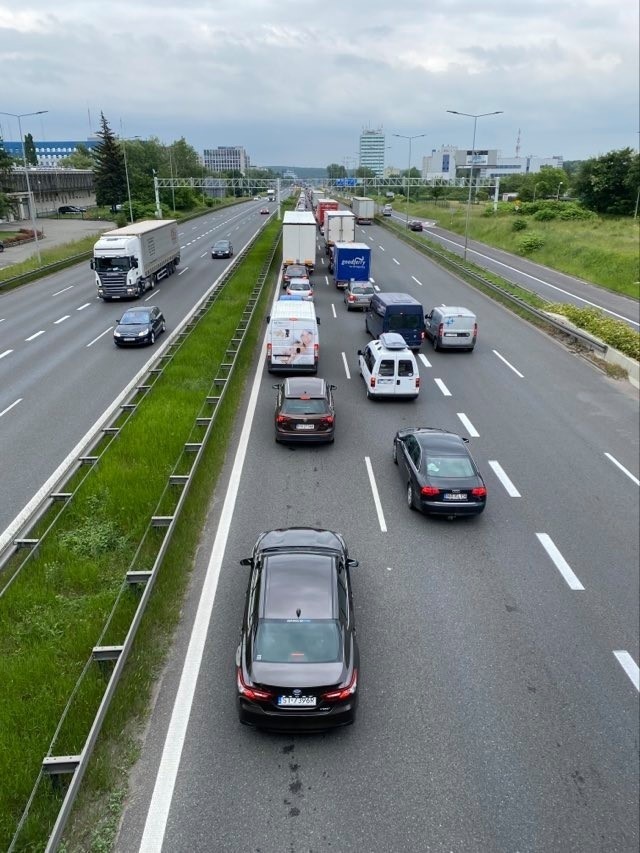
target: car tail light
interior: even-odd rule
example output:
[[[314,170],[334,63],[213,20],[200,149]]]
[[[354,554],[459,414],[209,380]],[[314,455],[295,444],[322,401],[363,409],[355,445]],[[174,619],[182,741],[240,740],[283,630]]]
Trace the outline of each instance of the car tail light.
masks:
[[[438,338],[440,338],[443,336],[444,324],[440,323],[438,329]]]
[[[319,353],[319,345],[320,344],[316,343],[314,345],[314,355],[316,360],[318,359]]]
[[[486,497],[487,493],[487,491],[486,487],[476,487],[471,490],[471,492],[472,496],[477,497]]]
[[[420,336],[422,341],[423,340],[425,339],[425,332],[426,331],[422,330]]]
[[[267,358],[270,359],[272,354],[272,345],[273,344],[269,343],[267,345]]]
[[[473,338],[477,337],[477,332],[478,328],[477,323],[474,323]]]
[[[371,388],[375,388],[376,382],[376,378],[373,376],[371,376],[370,379],[370,386]]]
[[[276,423],[279,425],[283,426],[289,424],[290,420],[287,416],[281,414],[276,417]]]
[[[237,671],[237,688],[239,693],[247,699],[255,701],[263,701],[271,699],[273,697],[273,693],[269,691],[261,690],[255,687],[247,685],[243,679],[242,668],[238,666]]]
[[[416,377],[415,382],[415,387],[418,388],[420,387],[420,378],[418,377]]]
[[[354,295],[352,294],[351,293],[348,297],[348,301],[351,302],[355,302],[356,300]]]
[[[322,695],[322,700],[331,702],[342,701],[346,700],[356,692],[357,688],[357,669],[354,668],[350,681],[345,685],[336,690],[327,692]]]
[[[433,486],[423,486],[421,489],[421,495],[424,497],[431,497],[437,495],[440,491],[437,487]]]
[[[330,415],[328,416],[322,417],[319,422],[321,426],[326,427],[331,426],[334,422],[334,416]]]

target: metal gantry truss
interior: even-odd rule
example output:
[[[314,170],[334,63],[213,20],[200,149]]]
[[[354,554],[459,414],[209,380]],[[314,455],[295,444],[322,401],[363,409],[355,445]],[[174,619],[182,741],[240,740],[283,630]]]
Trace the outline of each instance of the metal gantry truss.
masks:
[[[201,190],[248,190],[255,193],[270,190],[287,189],[304,184],[320,187],[329,187],[344,190],[352,190],[407,186],[411,188],[422,187],[469,188],[470,177],[461,177],[453,179],[437,178],[422,178],[401,176],[384,178],[371,177],[350,179],[340,178],[301,178],[296,180],[289,178],[271,179],[211,177],[170,178],[155,177],[158,190],[186,188]],[[496,185],[497,177],[474,177],[471,181],[472,185],[478,187],[492,187]],[[355,184],[345,182],[355,180]]]

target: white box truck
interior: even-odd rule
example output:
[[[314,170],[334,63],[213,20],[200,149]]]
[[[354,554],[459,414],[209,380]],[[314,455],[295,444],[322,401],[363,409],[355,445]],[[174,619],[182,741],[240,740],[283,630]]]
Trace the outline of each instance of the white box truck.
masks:
[[[153,288],[158,280],[172,274],[180,261],[180,249],[176,220],[151,220],[131,224],[124,227],[103,233],[94,246],[93,257],[90,263],[95,273],[98,296],[104,300],[139,297],[147,290]]]
[[[369,224],[373,223],[375,214],[375,203],[372,198],[355,196],[352,199],[352,210],[358,224]]]
[[[339,210],[326,210],[324,216],[324,233],[326,254],[329,255],[332,246],[337,242],[350,243],[355,241],[355,216],[351,211]]]
[[[304,264],[308,272],[312,272],[315,266],[316,242],[316,222],[312,211],[285,211],[283,221],[283,269],[290,264]]]

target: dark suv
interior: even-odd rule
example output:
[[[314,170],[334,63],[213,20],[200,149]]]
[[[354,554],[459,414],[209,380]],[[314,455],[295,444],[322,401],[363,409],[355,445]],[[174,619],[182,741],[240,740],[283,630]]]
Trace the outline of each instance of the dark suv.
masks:
[[[251,568],[248,584],[240,644],[236,652],[236,682],[240,723],[260,728],[284,731],[317,731],[353,723],[356,716],[359,660],[356,638],[350,570],[359,563],[349,557],[346,543],[339,533],[323,529],[295,527],[268,531],[259,536],[251,556],[240,563]]]
[[[292,377],[272,386],[278,390],[275,414],[275,441],[280,442],[333,442],[335,435],[335,415],[333,395],[336,386],[328,383],[321,377]]]

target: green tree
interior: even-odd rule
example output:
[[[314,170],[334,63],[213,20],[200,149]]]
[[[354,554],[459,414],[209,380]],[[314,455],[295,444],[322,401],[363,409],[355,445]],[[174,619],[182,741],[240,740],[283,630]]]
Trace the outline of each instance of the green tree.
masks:
[[[67,157],[60,160],[59,165],[63,168],[68,168],[90,170],[94,169],[94,158],[90,150],[84,145],[79,143],[75,151]]]
[[[583,162],[574,183],[574,191],[584,206],[597,213],[615,215],[630,215],[634,213],[640,182],[640,172],[639,155],[630,148],[624,148]]]
[[[94,172],[94,183],[96,194],[96,199],[98,206],[108,205],[113,208],[117,205],[122,203],[127,196],[124,160],[121,148],[103,113],[101,111],[101,128],[97,134],[101,141],[94,150],[95,163]]]
[[[326,167],[327,175],[328,179],[332,179],[343,178],[347,177],[347,171],[344,165],[340,165],[335,163],[331,163]]]
[[[3,140],[1,135],[0,137],[0,173],[7,173],[11,169],[14,164],[14,160],[10,154],[5,150]]]
[[[24,148],[26,161],[28,165],[37,166],[37,159],[36,150],[32,134],[31,133],[27,133],[24,138]]]

